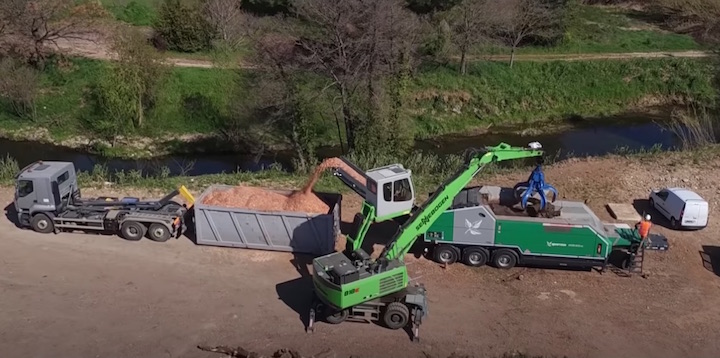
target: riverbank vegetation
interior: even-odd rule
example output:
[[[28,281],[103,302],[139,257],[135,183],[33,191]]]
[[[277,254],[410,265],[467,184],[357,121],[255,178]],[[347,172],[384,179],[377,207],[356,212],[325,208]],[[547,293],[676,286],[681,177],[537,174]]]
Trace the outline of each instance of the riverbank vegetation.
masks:
[[[374,2],[319,0],[268,1],[264,0],[145,0],[92,2],[69,0],[42,0],[32,7],[22,7],[22,1],[0,6],[7,52],[0,68],[0,126],[7,128],[45,127],[56,137],[80,135],[112,147],[120,136],[150,136],[163,140],[171,135],[192,134],[214,135],[233,150],[257,153],[283,146],[296,152],[298,170],[313,166],[318,146],[339,144],[344,151],[369,156],[391,152],[408,156],[413,140],[449,133],[466,133],[494,125],[523,124],[574,117],[610,115],[631,108],[670,102],[711,104],[716,96],[711,84],[711,61],[704,59],[674,59],[564,62],[514,62],[515,53],[664,49],[691,49],[704,47],[687,35],[673,33],[642,17],[642,10],[598,7],[579,0],[445,1],[378,0]],[[103,24],[111,35],[110,46],[118,61],[106,62],[56,56],[46,45],[84,35],[93,24]],[[230,53],[216,68],[169,68],[164,61],[170,53],[162,51]],[[115,24],[114,19],[154,28],[149,42],[137,28]],[[30,31],[32,22],[50,14],[45,35]],[[478,54],[511,53],[509,61],[482,61]],[[232,53],[245,52],[243,62],[255,66],[251,69],[235,65]],[[679,4],[662,0],[665,11]]]

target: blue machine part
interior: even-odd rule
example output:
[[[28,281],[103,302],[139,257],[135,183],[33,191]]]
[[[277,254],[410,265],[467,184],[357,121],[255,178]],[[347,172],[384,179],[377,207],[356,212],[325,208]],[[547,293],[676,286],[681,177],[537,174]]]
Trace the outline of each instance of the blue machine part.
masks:
[[[538,164],[532,172],[526,182],[522,182],[515,185],[514,190],[516,197],[520,202],[523,209],[527,209],[528,199],[538,193],[540,198],[540,210],[545,210],[547,203],[546,192],[548,191],[553,194],[551,202],[555,202],[558,194],[557,190],[551,185],[546,183],[541,164]]]
[[[140,200],[139,198],[133,197],[125,197],[121,199],[121,202],[129,204],[135,204],[139,202]]]

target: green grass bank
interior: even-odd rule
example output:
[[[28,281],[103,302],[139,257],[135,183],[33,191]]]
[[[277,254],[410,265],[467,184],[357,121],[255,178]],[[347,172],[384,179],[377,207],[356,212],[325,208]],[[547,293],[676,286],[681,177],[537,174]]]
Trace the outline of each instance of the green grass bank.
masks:
[[[415,134],[419,139],[450,133],[464,133],[491,125],[528,124],[538,121],[556,121],[573,116],[594,117],[614,114],[630,108],[675,99],[689,97],[700,100],[711,100],[715,94],[711,81],[712,62],[706,59],[640,59],[636,60],[562,62],[519,62],[512,68],[500,62],[482,62],[471,64],[467,76],[460,76],[452,65],[423,67],[416,75],[408,92],[409,109],[415,122]],[[243,85],[248,79],[248,73],[238,70],[191,68],[174,68],[162,88],[155,107],[147,116],[142,136],[162,136],[168,134],[214,133],[218,128],[217,118],[227,113],[227,105],[232,99],[232,91],[242,96]],[[42,126],[49,129],[54,139],[77,135],[91,135],[83,124],[98,117],[87,95],[91,87],[103,74],[107,64],[100,61],[74,58],[67,65],[50,67],[42,75],[42,91],[37,103],[37,116],[34,122],[17,118],[5,106],[0,113],[0,128],[7,129]],[[329,112],[312,119],[327,125],[328,130],[321,142],[335,144],[334,116]],[[318,86],[308,85],[306,90],[311,91]]]
[[[100,188],[111,182],[114,188],[127,188],[168,191],[184,185],[190,189],[201,190],[213,184],[239,185],[238,184],[285,189],[302,187],[308,179],[310,173],[296,172],[292,173],[275,168],[258,172],[239,172],[197,176],[169,176],[169,170],[154,176],[144,176],[138,171],[110,173],[105,167],[97,165],[91,172],[79,172],[78,177],[82,187],[91,187]],[[364,169],[398,162],[413,170],[413,183],[418,193],[425,194],[436,189],[441,183],[454,174],[463,163],[463,157],[455,155],[429,155],[416,152],[405,158],[400,158],[389,156],[368,158],[350,157],[354,162]],[[708,145],[696,149],[671,152],[656,150],[634,152],[624,151],[603,157],[621,157],[645,163],[651,163],[655,160],[667,162],[669,157],[676,161],[697,164],[715,160],[720,153],[720,145]],[[478,176],[478,180],[499,174],[509,173],[523,178],[534,168],[534,161],[509,161],[502,167],[493,164],[487,165]],[[328,172],[324,172],[315,186],[315,190],[345,193],[351,194],[350,190]],[[19,169],[15,160],[8,157],[0,160],[0,186],[13,186],[13,178]],[[552,153],[548,153],[545,166],[551,166],[563,162],[554,160]]]

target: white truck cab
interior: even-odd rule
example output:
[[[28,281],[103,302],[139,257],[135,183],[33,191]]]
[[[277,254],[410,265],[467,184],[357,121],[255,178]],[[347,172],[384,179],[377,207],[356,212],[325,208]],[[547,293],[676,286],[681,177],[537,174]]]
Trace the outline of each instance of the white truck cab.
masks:
[[[709,208],[708,202],[691,190],[684,188],[667,188],[656,191],[652,191],[649,196],[650,206],[654,208],[670,221],[672,228],[676,229],[689,228],[700,229],[706,227],[708,222]]]

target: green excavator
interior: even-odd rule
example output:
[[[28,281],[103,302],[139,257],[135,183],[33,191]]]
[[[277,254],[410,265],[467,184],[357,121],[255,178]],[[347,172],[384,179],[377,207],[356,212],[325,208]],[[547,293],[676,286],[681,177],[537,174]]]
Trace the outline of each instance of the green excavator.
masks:
[[[410,250],[415,242],[451,205],[454,199],[488,163],[527,158],[541,158],[544,153],[540,144],[534,141],[527,147],[514,147],[504,142],[496,146],[472,150],[467,154],[464,166],[454,175],[446,181],[420,206],[415,206],[415,194],[411,179],[411,171],[396,163],[364,172],[345,159],[345,164],[364,178],[365,183],[356,179],[359,175],[351,175],[343,168],[336,168],[333,173],[365,199],[360,213],[356,214],[354,222],[355,233],[347,237],[347,247],[345,251],[332,253],[313,260],[313,298],[307,330],[313,332],[316,315],[330,324],[338,324],[350,319],[369,322],[379,321],[392,330],[413,326],[410,332],[414,341],[419,341],[419,327],[428,310],[426,291],[422,285],[410,286],[407,269],[404,263],[404,257]],[[391,238],[378,258],[374,259],[361,247],[371,223],[395,219],[401,224],[396,234]]]

